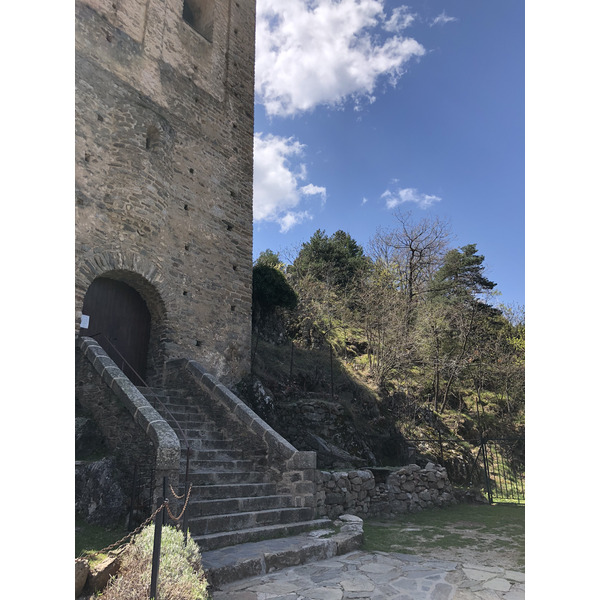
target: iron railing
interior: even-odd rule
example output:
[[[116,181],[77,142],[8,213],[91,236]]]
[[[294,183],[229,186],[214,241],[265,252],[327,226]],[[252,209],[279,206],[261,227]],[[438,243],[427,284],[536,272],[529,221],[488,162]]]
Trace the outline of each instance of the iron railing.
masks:
[[[415,462],[417,454],[430,457],[446,468],[450,482],[457,486],[479,487],[487,497],[489,502],[514,502],[520,504],[525,504],[525,480],[524,437],[489,438],[485,437],[472,441],[456,438],[444,437],[440,434],[436,437],[407,439],[402,458],[405,464]]]

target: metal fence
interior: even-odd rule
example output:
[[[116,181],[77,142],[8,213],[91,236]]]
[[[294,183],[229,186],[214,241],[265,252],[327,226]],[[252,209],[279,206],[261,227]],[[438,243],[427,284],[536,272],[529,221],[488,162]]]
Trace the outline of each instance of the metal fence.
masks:
[[[507,502],[525,504],[525,443],[523,437],[501,438],[483,438],[473,441],[444,437],[440,433],[439,437],[412,439],[407,439],[402,458],[405,464],[414,463],[418,454],[427,458],[445,467],[452,485],[479,489],[487,497],[489,502]]]

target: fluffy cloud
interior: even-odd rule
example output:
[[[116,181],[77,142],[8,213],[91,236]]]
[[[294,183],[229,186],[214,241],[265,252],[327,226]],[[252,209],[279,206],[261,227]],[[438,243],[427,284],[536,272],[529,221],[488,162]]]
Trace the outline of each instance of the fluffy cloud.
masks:
[[[457,18],[446,15],[445,11],[444,11],[434,19],[433,20],[430,24],[430,26],[440,25],[444,25],[449,22],[457,21],[458,19]]]
[[[372,100],[377,79],[384,76],[394,85],[402,74],[408,60],[425,54],[425,49],[412,38],[404,37],[399,33],[412,23],[414,17],[404,5],[394,9],[389,17],[385,14],[382,0],[257,0],[256,46],[256,97],[270,115],[289,116],[312,109],[318,105],[336,106],[350,98]]]
[[[280,232],[284,233],[301,222],[312,219],[312,216],[308,210],[300,210],[299,206],[308,198],[318,196],[323,204],[326,200],[326,189],[311,183],[302,185],[307,176],[306,166],[300,162],[304,147],[296,139],[258,133],[254,137],[254,222],[275,222],[279,224]]]
[[[393,209],[402,204],[407,203],[415,203],[419,208],[424,209],[428,208],[437,202],[441,201],[440,197],[433,195],[424,194],[419,192],[414,188],[405,188],[401,189],[398,189],[394,192],[387,190],[382,194],[381,198],[385,200],[387,209]]]

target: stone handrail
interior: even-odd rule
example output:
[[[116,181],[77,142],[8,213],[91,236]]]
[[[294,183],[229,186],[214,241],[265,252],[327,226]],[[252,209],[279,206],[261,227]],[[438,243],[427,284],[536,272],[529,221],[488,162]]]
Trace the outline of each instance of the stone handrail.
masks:
[[[145,397],[117,366],[96,340],[82,335],[79,339],[79,346],[84,356],[88,359],[103,381],[131,413],[135,421],[152,441],[156,449],[156,468],[158,473],[178,473],[181,449],[179,440],[175,432],[152,406]]]
[[[208,395],[225,406],[227,410],[249,430],[267,445],[271,459],[281,460],[285,464],[286,468],[291,470],[316,469],[316,453],[312,451],[300,451],[278,433],[232,392],[207,371],[196,361],[184,359],[177,359],[170,362],[171,366],[177,366],[184,369],[201,389]]]

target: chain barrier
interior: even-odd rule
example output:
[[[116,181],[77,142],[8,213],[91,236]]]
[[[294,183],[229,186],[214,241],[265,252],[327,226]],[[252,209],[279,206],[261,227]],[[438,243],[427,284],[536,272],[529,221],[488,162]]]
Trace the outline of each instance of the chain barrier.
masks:
[[[169,484],[169,486],[171,493],[175,498],[179,500],[184,498],[185,494],[185,493],[180,496],[177,495],[174,490],[171,484]]]
[[[107,554],[113,549],[124,544],[128,540],[136,535],[141,532],[142,529],[155,519],[158,514],[169,501],[165,501],[157,508],[153,514],[149,517],[134,530],[130,532],[122,538],[116,542],[97,552],[97,554]]]
[[[183,516],[187,508],[188,503],[190,498],[192,486],[190,485],[188,490],[187,497],[180,515],[176,517],[172,514],[170,510],[167,501],[166,508],[167,512],[170,518],[174,521],[178,522]],[[178,499],[182,499],[184,496],[183,494],[179,497],[174,493],[172,488],[170,485],[172,494]]]
[[[149,517],[135,529],[124,536],[124,537],[103,549],[97,552],[97,554],[107,554],[112,550],[123,545],[132,538],[139,533],[148,525],[153,521],[163,508],[166,508],[167,513],[172,521],[179,522],[185,513],[190,499],[192,486],[190,485],[188,490],[186,499],[182,510],[179,516],[175,517],[169,508],[169,502],[166,498]],[[179,496],[175,493],[171,485],[169,483],[170,490],[172,494],[176,499],[180,500],[184,498],[185,493]]]

